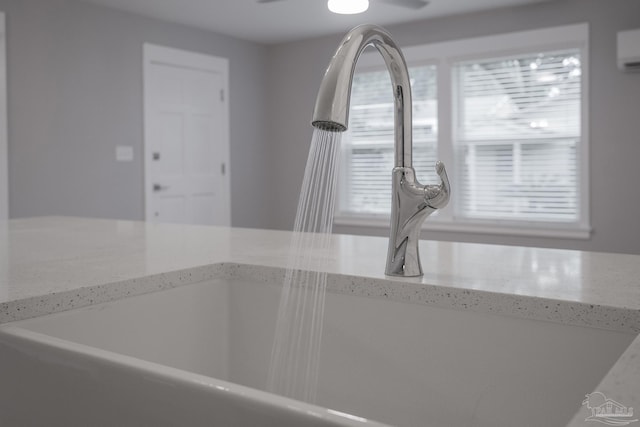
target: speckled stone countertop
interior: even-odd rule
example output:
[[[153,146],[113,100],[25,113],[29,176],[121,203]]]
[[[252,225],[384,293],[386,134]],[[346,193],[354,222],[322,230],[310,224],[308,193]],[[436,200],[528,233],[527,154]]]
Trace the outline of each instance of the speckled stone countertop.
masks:
[[[0,222],[0,323],[18,320],[194,282],[222,275],[248,275],[258,279],[271,280],[280,276],[286,266],[291,233],[269,230],[154,224],[139,222],[60,217],[44,217]],[[640,333],[640,256],[492,245],[421,241],[420,246],[424,277],[416,279],[390,279],[383,274],[388,239],[373,237],[334,235],[331,244],[331,259],[327,266],[330,291],[377,297],[461,309],[467,309],[623,331],[636,334]],[[640,339],[636,339],[601,384],[604,393],[608,390],[627,406],[640,407]],[[584,425],[584,414],[577,414],[571,426]]]

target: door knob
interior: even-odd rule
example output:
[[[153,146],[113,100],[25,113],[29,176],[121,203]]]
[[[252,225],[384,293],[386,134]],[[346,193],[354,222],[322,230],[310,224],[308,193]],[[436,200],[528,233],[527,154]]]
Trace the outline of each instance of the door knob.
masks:
[[[153,191],[156,192],[165,190],[169,189],[169,186],[165,186],[155,183],[157,184],[153,184]]]

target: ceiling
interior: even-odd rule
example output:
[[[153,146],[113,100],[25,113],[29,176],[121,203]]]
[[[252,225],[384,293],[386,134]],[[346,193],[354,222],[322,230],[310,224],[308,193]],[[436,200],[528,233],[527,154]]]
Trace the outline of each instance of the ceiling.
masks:
[[[549,0],[432,0],[428,6],[418,10],[414,10],[371,0],[369,10],[360,15],[337,15],[327,11],[326,0],[285,0],[269,3],[259,4],[254,0],[85,0],[93,3],[151,17],[220,33],[260,43],[271,44],[343,32],[356,25],[363,23],[374,23],[380,25],[386,25],[431,18],[441,16],[539,2]]]

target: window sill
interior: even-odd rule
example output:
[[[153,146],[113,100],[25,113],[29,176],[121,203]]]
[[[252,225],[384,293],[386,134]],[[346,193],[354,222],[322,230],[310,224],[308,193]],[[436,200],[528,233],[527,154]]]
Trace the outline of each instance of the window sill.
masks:
[[[451,222],[432,218],[425,221],[422,227],[422,231],[431,231],[499,235],[534,237],[578,239],[585,240],[590,238],[592,229],[589,227],[561,228],[558,224],[540,225],[523,224],[521,225],[510,223],[506,225],[498,225],[490,223]],[[334,220],[334,225],[357,227],[389,228],[389,219],[383,217],[359,216],[336,216]]]

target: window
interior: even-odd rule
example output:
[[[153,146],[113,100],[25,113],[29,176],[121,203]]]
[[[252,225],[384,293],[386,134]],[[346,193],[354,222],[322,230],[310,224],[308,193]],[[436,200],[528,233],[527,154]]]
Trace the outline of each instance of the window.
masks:
[[[413,100],[413,165],[420,181],[425,184],[439,183],[433,168],[437,158],[445,161],[452,185],[452,199],[449,206],[431,217],[424,227],[438,229],[539,235],[543,234],[588,237],[588,205],[586,101],[586,61],[587,25],[572,26],[416,47],[405,49],[411,79]],[[391,200],[391,171],[393,167],[393,101],[389,76],[381,61],[378,66],[357,71],[353,82],[349,128],[343,139],[343,161],[339,205],[336,222],[346,224],[384,224],[389,215]]]
[[[454,67],[457,95],[456,144],[458,183],[458,213],[460,217],[567,222],[575,222],[578,215],[578,173],[576,152],[580,144],[580,100],[581,66],[579,49],[506,58],[458,63]]]

